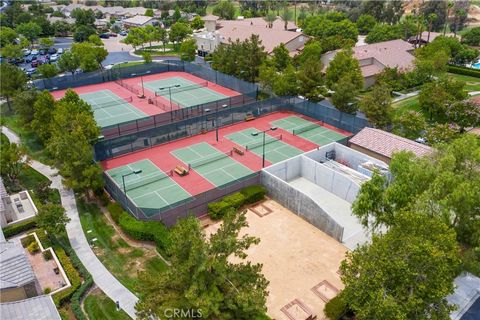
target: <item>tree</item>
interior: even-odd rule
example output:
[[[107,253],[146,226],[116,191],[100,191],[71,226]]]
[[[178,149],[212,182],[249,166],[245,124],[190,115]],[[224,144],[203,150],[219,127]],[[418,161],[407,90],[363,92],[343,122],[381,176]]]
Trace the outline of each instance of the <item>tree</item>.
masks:
[[[195,30],[198,30],[203,28],[204,26],[204,22],[201,17],[197,15],[197,16],[194,17],[190,24],[191,28]]]
[[[289,64],[282,73],[278,74],[274,79],[273,85],[273,89],[274,93],[280,96],[294,96],[298,94],[297,76],[295,68],[290,64]]]
[[[169,37],[170,41],[175,43],[178,47],[178,44],[182,42],[188,35],[192,34],[192,30],[191,29],[187,24],[181,22],[177,22],[171,26],[169,33]]]
[[[15,39],[18,37],[17,33],[14,29],[7,27],[1,27],[0,30],[0,47],[4,48],[3,47],[9,44],[14,44]]]
[[[130,29],[128,35],[121,41],[127,44],[132,45],[135,50],[137,46],[143,45],[146,41],[146,33],[144,28],[142,28],[136,27],[138,28],[132,28]]]
[[[438,18],[438,16],[434,13],[430,13],[427,18],[428,24],[428,30],[427,43],[431,42],[430,41],[430,34],[433,26],[434,20],[435,22]]]
[[[54,28],[54,35],[58,37],[63,37],[67,36],[69,32],[72,28],[72,25],[71,25],[65,21],[59,20],[60,21],[55,21],[52,25],[53,30]]]
[[[459,137],[458,129],[453,125],[445,123],[446,124],[440,124],[438,123],[431,126],[426,129],[426,133],[425,135],[427,140],[430,145],[437,145],[443,143],[450,143]]]
[[[453,10],[453,18],[450,23],[450,30],[452,30],[455,35],[464,28],[467,21],[469,8],[471,3],[467,0],[460,0],[453,2],[452,12]]]
[[[292,60],[289,53],[290,53],[283,43],[282,43],[276,47],[272,50],[272,62],[275,67],[277,71],[283,71],[287,66],[291,65],[292,61]]]
[[[364,14],[360,16],[356,22],[357,28],[358,28],[358,32],[363,35],[368,34],[373,28],[376,24],[377,22],[373,16],[366,14]]]
[[[51,78],[57,75],[59,71],[55,64],[45,64],[38,66],[37,71],[45,78]]]
[[[233,20],[235,17],[235,7],[233,3],[227,0],[221,0],[213,9],[213,14],[218,16],[226,20]]]
[[[324,80],[322,74],[323,66],[320,59],[309,59],[301,65],[297,73],[298,84],[299,88],[299,94],[311,101],[316,102],[323,100],[326,93],[326,89],[324,85]]]
[[[19,116],[20,122],[24,125],[28,126],[33,119],[34,111],[33,107],[38,95],[38,91],[34,89],[30,89],[26,90],[22,90],[15,95],[13,99],[13,107],[15,114]]]
[[[339,110],[343,112],[348,113],[354,114],[358,109],[358,105],[356,99],[359,90],[353,79],[351,78],[349,74],[345,74],[336,82],[332,85],[332,89],[335,91],[332,95],[331,99],[334,106]]]
[[[182,61],[194,61],[195,59],[196,51],[197,47],[195,39],[188,39],[184,41],[183,41],[180,47],[180,57]]]
[[[54,45],[54,39],[52,38],[41,38],[39,41],[40,46],[45,49],[48,49]]]
[[[394,119],[394,129],[395,133],[412,140],[420,137],[425,130],[427,126],[424,115],[419,112],[412,110],[408,110],[400,115],[398,118]]]
[[[374,127],[384,129],[391,123],[391,117],[392,109],[391,105],[392,101],[390,93],[391,89],[383,83],[378,83],[372,87],[372,91],[368,93],[361,98],[359,102],[359,109],[366,115],[368,120]]]
[[[252,34],[250,38],[241,43],[239,47],[240,51],[240,55],[237,57],[238,61],[238,72],[237,76],[247,81],[254,82],[258,76],[259,72],[259,68],[265,60],[267,56],[265,49],[258,35]]]
[[[37,24],[33,22],[27,22],[29,23],[24,23],[20,24],[16,27],[16,31],[20,34],[27,38],[32,43],[38,38],[42,31],[41,27]]]
[[[46,180],[35,185],[34,192],[35,196],[39,200],[41,204],[45,204],[50,201],[49,200],[53,190],[50,187],[52,182],[50,180]]]
[[[446,113],[449,106],[454,102],[464,100],[468,95],[464,89],[466,83],[445,77],[433,82],[424,84],[420,90],[419,97],[420,106],[424,111],[426,113],[430,115],[430,120],[434,120],[438,122],[444,122],[447,120]]]
[[[304,48],[301,53],[297,55],[294,57],[295,61],[295,63],[301,66],[312,62],[316,60],[320,60],[323,52],[320,42],[320,41],[315,40],[311,40],[306,43]]]
[[[88,38],[92,35],[96,34],[96,32],[94,28],[90,26],[86,25],[80,25],[76,27],[75,32],[73,36],[75,42],[82,42],[87,41]]]
[[[142,52],[142,57],[145,63],[148,64],[152,62],[152,56],[150,52]]]
[[[398,23],[398,22],[403,15],[404,10],[402,1],[381,1],[370,0],[366,1],[362,1],[361,10],[360,9],[361,14],[367,14],[373,16],[377,21],[392,24]]]
[[[293,13],[290,9],[289,10],[287,5],[285,5],[283,10],[280,15],[280,17],[284,23],[284,29],[287,30],[288,28],[288,22],[292,20],[293,18]]]
[[[96,46],[103,46],[104,44],[100,38],[97,34],[93,34],[89,36],[87,40],[88,42]]]
[[[101,62],[107,58],[108,52],[105,48],[98,46],[92,44],[87,42],[77,43],[73,45],[71,50],[72,54],[76,55],[80,61],[80,65],[83,71],[93,71],[101,68]]]
[[[95,14],[92,9],[84,10],[80,8],[76,8],[72,11],[70,16],[76,20],[75,23],[77,26],[88,26],[93,27],[96,19]]]
[[[149,8],[145,11],[144,15],[149,17],[153,17],[154,15],[153,9]]]
[[[271,28],[273,27],[273,23],[276,21],[277,17],[277,15],[273,12],[267,12],[267,13],[263,19],[267,22],[268,27]]]
[[[329,64],[326,71],[326,82],[329,87],[333,88],[334,84],[338,83],[340,79],[348,77],[352,82],[353,86],[350,85],[349,87],[354,87],[356,92],[357,91],[363,88],[363,78],[358,60],[354,58],[352,50],[343,50],[338,52]]]
[[[8,44],[1,49],[1,53],[3,58],[11,59],[15,59],[22,58],[24,55],[22,49],[22,47],[18,45]]]
[[[166,44],[168,43],[169,37],[168,32],[164,29],[160,28],[156,34],[157,36],[156,40],[161,42],[163,47],[163,52],[167,51],[166,50]]]
[[[34,108],[33,119],[31,122],[31,127],[39,138],[44,144],[50,139],[51,135],[51,127],[53,120],[53,114],[55,103],[53,96],[46,90],[38,94],[37,99],[33,107]]]
[[[63,54],[60,57],[57,64],[60,70],[65,72],[66,71],[71,72],[73,76],[74,75],[76,71],[80,66],[80,60],[77,54],[68,51]]]
[[[63,232],[67,223],[70,222],[70,218],[67,215],[63,206],[58,204],[50,204],[44,204],[40,206],[39,211],[37,217],[37,225],[46,231],[50,237],[54,236]]]
[[[181,15],[180,8],[177,6],[174,11],[173,17],[173,21],[177,22],[181,19]]]
[[[25,155],[27,155],[25,150],[14,143],[3,144],[3,142],[1,146],[2,151],[0,154],[0,172],[2,177],[8,181],[10,185],[15,185],[18,177],[22,171],[27,166],[28,160]]]
[[[117,34],[121,32],[121,28],[118,24],[114,24],[111,26],[111,30],[113,33],[117,33]]]
[[[331,37],[338,37],[342,39],[346,39],[351,40],[354,44],[357,40],[358,36],[358,31],[357,27],[354,23],[347,19],[343,16],[342,20],[338,21],[335,16],[320,15],[318,16],[312,16],[308,17],[305,21],[304,32],[308,35],[313,36],[320,40],[324,38]],[[339,45],[336,49],[341,48]]]
[[[385,234],[373,236],[371,245],[362,245],[352,252],[347,253],[347,259],[341,264],[341,277],[346,287],[340,294],[359,319],[450,319],[449,314],[454,308],[447,302],[446,296],[454,292],[454,280],[459,263],[458,248],[455,238],[455,232],[439,219],[422,214],[404,212],[398,214],[392,226]]]
[[[472,127],[476,127],[480,126],[480,107],[478,104],[471,101],[457,101],[451,104],[450,104],[446,111],[446,116],[449,122],[458,125],[460,129],[460,133],[464,133],[465,128]]]
[[[431,14],[436,14],[437,18],[432,24],[432,31],[440,31],[447,22],[447,1],[427,1],[422,3],[420,7],[420,13],[423,17],[427,18]]]
[[[170,260],[172,267],[157,275],[153,276],[142,272],[140,276],[145,294],[136,305],[137,315],[142,319],[154,318],[163,315],[166,309],[170,309],[172,305],[183,310],[201,310],[202,316],[207,319],[256,319],[266,312],[266,299],[268,282],[261,273],[261,265],[243,261],[247,256],[245,251],[253,245],[258,244],[259,239],[247,235],[239,236],[239,231],[247,225],[245,212],[236,214],[232,209],[225,216],[222,224],[218,231],[207,239],[198,220],[192,216],[181,220],[171,229],[170,236],[172,245],[167,249],[171,256]],[[235,257],[239,262],[231,263],[229,257]]]
[[[462,37],[462,43],[464,43],[471,46],[480,46],[480,27],[475,27],[466,32]]]
[[[376,23],[370,31],[365,39],[365,42],[370,44],[402,38],[404,33],[403,32],[399,25],[377,24]]]
[[[19,92],[23,90],[27,81],[27,78],[24,72],[15,66],[1,62],[0,67],[0,75],[1,73],[0,82],[0,95],[6,99],[9,110],[11,110],[11,98]]]

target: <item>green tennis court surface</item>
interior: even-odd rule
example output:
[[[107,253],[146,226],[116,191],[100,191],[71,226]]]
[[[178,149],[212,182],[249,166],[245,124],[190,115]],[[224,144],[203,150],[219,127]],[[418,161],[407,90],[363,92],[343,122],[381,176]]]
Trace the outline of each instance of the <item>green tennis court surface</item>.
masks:
[[[271,122],[272,125],[283,129],[293,133],[298,136],[308,140],[318,145],[325,145],[332,142],[341,140],[345,138],[345,136],[341,134],[320,125],[318,125],[313,122],[294,116],[284,118]]]
[[[167,175],[163,172],[148,159],[132,163],[119,167],[108,170],[107,173],[115,182],[122,191],[123,189],[122,176],[124,176],[126,193],[127,195],[137,207],[158,210],[169,207],[179,202],[193,197]],[[132,173],[137,170],[143,170],[137,174]],[[159,212],[157,211],[152,211],[152,215]],[[144,213],[148,214],[148,209]],[[130,174],[126,176],[123,175]]]
[[[235,160],[229,155],[221,152],[207,143],[203,142],[191,146],[176,150],[171,152],[174,156],[189,166],[213,184],[218,187],[245,177],[253,173],[254,172]]]
[[[227,98],[229,97],[209,89],[206,82],[199,84],[180,77],[172,77],[170,78],[157,80],[144,83],[144,87],[170,101],[170,92],[171,94],[171,101],[182,107],[188,107],[211,102]],[[209,82],[208,85],[212,85]]]
[[[99,127],[104,127],[141,118],[146,117],[147,115],[130,104],[132,97],[128,97],[122,98],[113,93],[109,90],[100,90],[92,93],[80,94],[79,97],[91,105],[94,113],[95,119]]]
[[[303,151],[280,140],[279,141],[280,136],[270,136],[268,133],[265,138],[265,159],[273,164],[293,157],[299,154],[303,153]],[[263,154],[263,134],[259,133],[257,136],[253,136],[252,133],[260,132],[254,128],[247,128],[249,129],[242,130],[226,136],[226,138],[237,144],[242,146],[261,157]]]

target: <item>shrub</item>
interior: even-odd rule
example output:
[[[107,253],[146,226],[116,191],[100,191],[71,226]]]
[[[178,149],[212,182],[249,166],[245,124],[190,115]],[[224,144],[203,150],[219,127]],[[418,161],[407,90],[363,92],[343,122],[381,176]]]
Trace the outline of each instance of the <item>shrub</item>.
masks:
[[[450,65],[448,65],[448,72],[456,74],[465,75],[480,78],[480,70],[458,66]]]
[[[28,251],[32,254],[33,254],[37,253],[40,249],[38,244],[35,240],[34,242],[30,243],[27,248]]]
[[[3,229],[4,237],[8,238],[21,233],[28,230],[35,228],[37,224],[36,217],[32,218],[24,221],[7,227]]]
[[[230,204],[231,206],[232,207],[236,209],[240,208],[245,202],[245,198],[244,195],[239,192],[229,195],[224,197],[222,201]]]
[[[330,319],[335,320],[339,319],[344,315],[346,314],[347,310],[347,306],[345,302],[341,296],[341,294],[339,294],[328,302],[325,306],[324,311],[326,316]]]
[[[42,252],[43,258],[47,261],[51,260],[53,258],[52,254],[50,250],[47,250]]]
[[[119,220],[122,213],[123,213],[123,210],[119,203],[113,202],[112,202],[107,205],[107,208],[112,218],[115,222],[115,223],[119,224]]]
[[[208,204],[208,211],[211,218],[215,220],[221,219],[225,214],[232,206],[230,203],[222,201],[217,201],[219,202],[213,202]]]
[[[48,287],[44,289],[44,294],[49,294],[51,292],[51,288]]]
[[[60,306],[69,301],[74,292],[79,288],[81,281],[80,275],[73,265],[69,258],[63,249],[57,248],[55,251],[58,259],[71,283],[71,287],[54,294],[53,299],[58,308]]]
[[[33,242],[35,242],[35,237],[33,235],[29,235],[21,239],[21,243],[24,248],[26,248]]]
[[[265,198],[266,190],[263,186],[257,185],[253,185],[244,188],[240,191],[244,197],[245,199],[245,204],[249,204],[257,202]]]

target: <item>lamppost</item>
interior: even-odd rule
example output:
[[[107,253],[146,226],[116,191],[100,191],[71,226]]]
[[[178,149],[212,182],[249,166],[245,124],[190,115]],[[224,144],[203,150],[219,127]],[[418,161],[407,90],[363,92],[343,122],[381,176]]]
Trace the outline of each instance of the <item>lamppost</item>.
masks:
[[[125,177],[134,174],[138,174],[142,172],[142,170],[135,170],[129,173],[125,174],[122,175],[122,182],[123,188],[125,199],[125,206],[127,203],[127,196],[125,182]]]
[[[272,127],[268,129],[263,131],[257,132],[252,132],[251,135],[253,136],[257,136],[261,133],[263,133],[263,140],[262,149],[263,147],[262,156],[262,168],[266,167],[265,166],[265,144],[266,132],[270,131],[274,131],[277,130],[277,127]]]
[[[219,108],[217,107],[215,111],[215,122],[216,138],[217,143],[219,140],[219,131],[218,120],[218,116]],[[224,104],[221,106],[223,110],[229,106],[226,104]],[[208,113],[212,110],[207,108],[207,109],[204,110],[205,113]]]
[[[172,111],[173,110],[171,89],[176,87],[180,87],[180,85],[178,84],[176,85],[174,85],[166,87],[159,88],[159,90],[163,90],[167,89],[169,90],[169,94],[170,106],[171,110],[169,111]]]
[[[142,90],[142,95],[138,97],[141,98],[145,98],[144,86],[143,77],[143,76],[151,73],[151,71],[149,70],[144,73],[140,74]],[[131,76],[134,77],[139,75],[135,73],[132,73]]]

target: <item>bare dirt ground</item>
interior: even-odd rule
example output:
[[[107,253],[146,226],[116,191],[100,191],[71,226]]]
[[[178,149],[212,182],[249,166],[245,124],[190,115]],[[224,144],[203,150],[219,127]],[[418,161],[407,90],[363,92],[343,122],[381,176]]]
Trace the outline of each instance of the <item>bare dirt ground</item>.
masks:
[[[270,282],[267,301],[268,315],[275,319],[305,319],[309,313],[317,315],[317,319],[324,319],[323,310],[326,302],[337,294],[343,287],[338,271],[341,262],[344,258],[347,251],[346,247],[288,210],[273,200],[267,200],[260,206],[247,211],[247,219],[249,226],[240,232],[261,238],[260,245],[253,246],[247,253],[249,262],[263,264],[263,273]],[[210,234],[219,228],[220,222],[206,227],[206,233]],[[286,313],[290,314],[292,318],[287,317]]]

